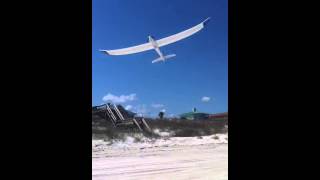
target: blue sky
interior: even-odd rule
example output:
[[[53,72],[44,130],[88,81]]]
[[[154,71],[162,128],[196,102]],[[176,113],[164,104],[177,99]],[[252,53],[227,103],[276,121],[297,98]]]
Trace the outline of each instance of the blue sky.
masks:
[[[92,93],[92,105],[104,104],[104,100],[111,100],[128,108],[133,111],[140,112],[147,116],[156,116],[160,110],[165,110],[165,115],[178,115],[182,113],[191,111],[194,106],[198,111],[212,113],[228,111],[228,31],[227,0],[221,0],[119,0],[93,0],[92,51]],[[177,56],[163,63],[152,64],[151,61],[158,57],[157,53],[153,50],[135,54],[122,56],[108,56],[99,52],[99,48],[108,50],[129,47],[147,42],[147,36],[151,35],[158,39],[180,32],[200,23],[208,17],[212,18],[204,29],[190,37],[181,41],[159,48],[165,54],[176,54]]]

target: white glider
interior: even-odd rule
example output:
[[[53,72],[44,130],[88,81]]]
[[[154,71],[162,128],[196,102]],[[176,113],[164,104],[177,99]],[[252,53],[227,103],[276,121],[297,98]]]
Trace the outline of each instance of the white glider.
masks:
[[[173,43],[188,37],[194,34],[204,28],[204,27],[207,23],[209,21],[210,17],[205,20],[199,24],[191,28],[181,32],[162,39],[156,40],[151,36],[148,36],[148,43],[143,44],[126,48],[119,49],[113,50],[99,50],[109,55],[124,55],[137,53],[153,49],[158,53],[159,56],[160,57],[152,61],[152,63],[157,63],[155,62],[163,61],[164,63],[165,60],[176,56],[175,54],[167,55],[163,55],[159,48],[160,47]]]

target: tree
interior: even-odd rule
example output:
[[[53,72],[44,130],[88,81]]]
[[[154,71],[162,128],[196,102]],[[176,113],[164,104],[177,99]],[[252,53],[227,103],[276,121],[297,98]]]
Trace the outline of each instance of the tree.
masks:
[[[160,119],[163,119],[164,113],[162,110],[161,113],[160,111],[158,115]]]

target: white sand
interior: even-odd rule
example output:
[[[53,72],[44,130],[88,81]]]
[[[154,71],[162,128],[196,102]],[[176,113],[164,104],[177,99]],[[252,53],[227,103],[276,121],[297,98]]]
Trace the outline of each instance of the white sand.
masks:
[[[178,179],[204,179],[223,180],[228,179],[228,152],[227,135],[219,134],[220,135],[207,136],[203,136],[202,139],[195,137],[176,137],[154,140],[143,139],[143,142],[134,142],[134,139],[129,136],[125,142],[117,142],[108,145],[108,142],[97,140],[92,140],[92,178],[97,180],[100,179],[155,179]]]

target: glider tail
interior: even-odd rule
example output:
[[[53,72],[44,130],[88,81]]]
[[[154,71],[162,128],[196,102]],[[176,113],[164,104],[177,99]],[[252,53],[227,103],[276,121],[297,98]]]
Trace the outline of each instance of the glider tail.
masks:
[[[175,54],[169,54],[171,55],[167,55],[162,58],[163,57],[160,57],[152,61],[152,63],[156,63],[162,61],[164,62],[166,60],[172,58],[176,56]]]
[[[176,54],[172,54],[164,56],[164,58],[165,60],[176,56]]]

